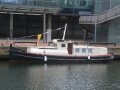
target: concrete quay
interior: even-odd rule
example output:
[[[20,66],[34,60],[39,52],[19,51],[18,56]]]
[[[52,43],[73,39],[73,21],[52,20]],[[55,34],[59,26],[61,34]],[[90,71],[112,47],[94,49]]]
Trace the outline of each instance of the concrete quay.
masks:
[[[25,41],[21,40],[22,41],[16,40],[18,41],[12,40],[0,40],[0,60],[9,60],[9,48],[10,44],[14,44],[12,45],[20,48],[25,49],[26,49],[27,46],[36,46],[36,40],[23,40]],[[115,57],[116,60],[120,60],[120,45],[115,45],[109,44],[111,45],[107,44],[109,45],[101,44],[95,44],[91,46],[100,46],[107,47],[108,48],[108,52],[111,53],[113,53]],[[47,45],[45,42],[44,44],[42,40],[40,43],[41,46],[46,46]],[[85,45],[85,42],[79,42],[80,45],[80,43]]]

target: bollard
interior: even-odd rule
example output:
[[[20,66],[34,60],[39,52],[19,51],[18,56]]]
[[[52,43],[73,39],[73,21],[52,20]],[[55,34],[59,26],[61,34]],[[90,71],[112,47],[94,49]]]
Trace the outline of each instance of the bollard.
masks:
[[[1,42],[1,46],[4,46],[3,42],[2,44]]]
[[[9,38],[7,38],[7,43],[5,44],[9,45]]]

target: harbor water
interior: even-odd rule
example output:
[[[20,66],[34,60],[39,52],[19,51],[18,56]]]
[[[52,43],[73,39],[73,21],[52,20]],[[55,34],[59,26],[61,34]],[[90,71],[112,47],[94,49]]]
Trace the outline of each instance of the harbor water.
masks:
[[[11,62],[7,61],[5,62],[0,62],[0,90],[120,90],[120,61],[118,61],[107,63],[83,63],[75,64],[77,63],[71,64],[73,63],[51,64],[43,64],[37,63],[19,62]]]

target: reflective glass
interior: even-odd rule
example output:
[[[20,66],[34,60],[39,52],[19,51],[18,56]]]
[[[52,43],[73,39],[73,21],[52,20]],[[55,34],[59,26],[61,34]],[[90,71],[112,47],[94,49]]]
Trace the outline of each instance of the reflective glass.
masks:
[[[22,5],[35,7],[35,6],[39,7],[52,8],[61,8],[62,12],[61,10],[61,13],[72,14],[85,14],[92,13],[94,8],[94,0],[0,0],[0,4],[3,5]]]

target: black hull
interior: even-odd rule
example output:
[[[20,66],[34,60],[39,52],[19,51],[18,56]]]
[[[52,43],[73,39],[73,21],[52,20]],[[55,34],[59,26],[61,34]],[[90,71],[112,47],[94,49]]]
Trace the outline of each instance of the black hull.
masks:
[[[90,57],[90,59],[88,59],[87,55],[86,57],[76,56],[78,57],[74,56],[63,56],[49,55],[44,55],[38,54],[40,55],[35,54],[27,53],[24,51],[20,49],[13,47],[11,47],[9,52],[10,58],[10,60],[15,60],[24,61],[28,61],[43,62],[107,62],[113,60],[113,55],[109,56],[104,56]]]

